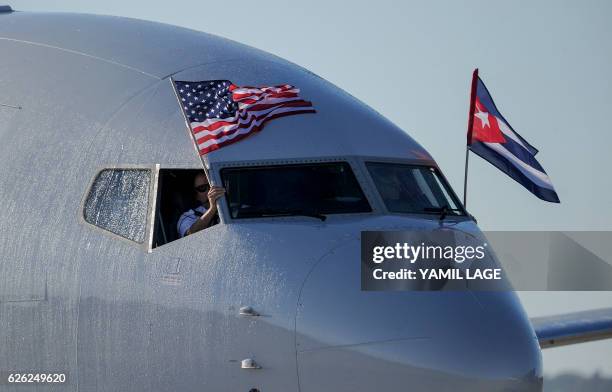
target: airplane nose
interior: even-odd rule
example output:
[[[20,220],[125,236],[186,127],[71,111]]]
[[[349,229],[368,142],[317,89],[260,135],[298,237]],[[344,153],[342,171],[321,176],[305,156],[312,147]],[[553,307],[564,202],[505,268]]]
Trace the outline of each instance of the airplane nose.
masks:
[[[305,392],[328,390],[343,391],[470,391],[542,391],[542,366],[540,350],[532,328],[514,292],[474,292],[360,291],[359,248],[354,243],[335,250],[317,263],[303,286],[297,312],[296,327],[300,391]]]

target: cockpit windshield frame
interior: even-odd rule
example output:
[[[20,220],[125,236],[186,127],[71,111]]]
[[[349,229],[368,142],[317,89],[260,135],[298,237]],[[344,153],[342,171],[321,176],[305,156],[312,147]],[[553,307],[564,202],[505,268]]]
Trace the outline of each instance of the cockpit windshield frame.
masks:
[[[224,169],[232,168],[233,169],[261,167],[286,166],[317,164],[340,163],[348,165],[365,200],[369,206],[369,211],[365,212],[334,213],[326,216],[333,219],[378,214],[382,212],[377,204],[373,203],[375,196],[370,188],[363,185],[367,182],[364,169],[357,158],[350,156],[343,157],[339,157],[269,160],[245,161],[217,163],[213,167],[213,175],[219,183],[222,183],[222,173]],[[220,207],[227,223],[268,222],[278,220],[282,221],[301,220],[313,220],[314,224],[316,222],[312,217],[300,216],[285,216],[281,215],[273,216],[241,218],[235,218],[231,216],[230,209],[225,197]]]
[[[461,201],[451,186],[442,172],[433,160],[407,160],[388,158],[372,158],[363,160],[363,164],[368,175],[368,179],[371,186],[376,192],[377,201],[380,203],[386,214],[392,215],[425,217],[428,219],[437,219],[438,214],[434,211],[426,212],[427,211],[419,212],[414,211],[410,212],[401,212],[390,210],[387,205],[368,167],[368,164],[386,164],[410,167],[425,168],[433,171],[443,190],[448,196],[457,209],[456,213],[450,213],[445,216],[456,220],[469,220],[473,219],[463,205]]]

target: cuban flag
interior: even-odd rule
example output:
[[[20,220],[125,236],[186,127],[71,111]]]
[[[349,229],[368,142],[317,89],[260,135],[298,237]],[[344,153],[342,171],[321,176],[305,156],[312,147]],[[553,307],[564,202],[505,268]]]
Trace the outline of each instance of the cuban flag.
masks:
[[[498,110],[489,92],[483,82],[478,76],[477,68],[473,74],[469,121],[468,128],[467,143],[469,150],[486,160],[522,185],[539,198],[546,201],[559,203],[560,201],[549,177],[534,156],[539,152],[516,132]]]

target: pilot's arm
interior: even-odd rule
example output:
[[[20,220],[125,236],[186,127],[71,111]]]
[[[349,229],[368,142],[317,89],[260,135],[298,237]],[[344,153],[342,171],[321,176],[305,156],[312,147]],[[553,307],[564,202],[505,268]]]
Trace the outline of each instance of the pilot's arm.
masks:
[[[189,228],[185,233],[185,236],[202,230],[208,227],[214,217],[217,213],[217,206],[216,201],[225,194],[225,189],[222,187],[214,186],[210,188],[207,196],[209,201],[210,208],[192,224]]]

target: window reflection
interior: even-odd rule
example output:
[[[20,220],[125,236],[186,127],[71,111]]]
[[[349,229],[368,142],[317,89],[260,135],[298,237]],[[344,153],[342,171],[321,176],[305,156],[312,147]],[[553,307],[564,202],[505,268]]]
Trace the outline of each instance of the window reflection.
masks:
[[[140,243],[145,242],[146,220],[148,205],[148,197],[150,182],[150,169],[105,169],[98,174],[91,188],[86,200],[84,210],[84,217],[87,222],[121,236]]]
[[[331,163],[281,165],[257,167],[229,168],[220,171],[225,186],[231,215],[233,219],[283,216],[308,216],[320,218],[328,214],[362,213],[372,211],[348,163],[341,162]]]
[[[388,163],[375,163],[371,162],[366,164],[372,178],[389,212],[428,214],[439,215],[444,208],[445,214],[456,215],[465,215],[463,210],[450,191],[449,187],[434,167]]]

